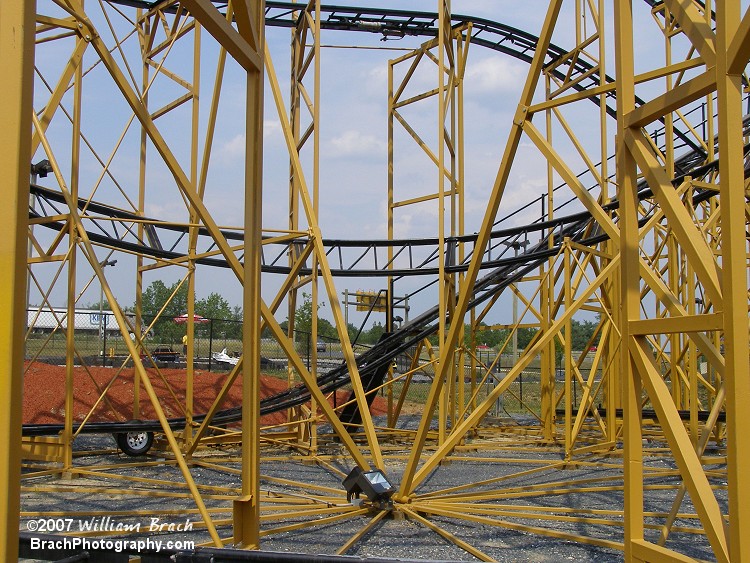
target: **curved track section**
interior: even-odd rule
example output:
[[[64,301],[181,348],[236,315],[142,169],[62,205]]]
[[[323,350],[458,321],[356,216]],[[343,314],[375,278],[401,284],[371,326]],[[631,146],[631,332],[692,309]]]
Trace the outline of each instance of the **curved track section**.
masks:
[[[539,241],[514,258],[484,259],[482,269],[490,271],[475,284],[470,307],[475,306],[498,294],[558,252],[565,238],[583,245],[593,245],[607,239],[589,213],[585,211],[554,220],[493,232],[491,246],[522,239],[535,238]],[[333,276],[349,277],[406,276],[437,275],[438,238],[398,240],[324,240]],[[161,222],[102,204],[81,199],[77,205],[92,226],[87,231],[92,242],[107,248],[135,252],[159,260],[179,260],[185,256],[179,249],[192,226]],[[385,36],[436,36],[438,15],[434,13],[366,8],[323,6],[322,28],[346,31],[379,33]],[[438,307],[433,307],[402,326],[356,359],[361,376],[366,377],[435,331],[439,313]],[[472,23],[472,42],[529,62],[538,43],[535,36],[503,24],[469,16],[453,15],[453,23]],[[64,213],[65,200],[61,193],[32,184],[31,191],[35,201],[30,208],[30,219],[39,219]],[[285,274],[290,271],[286,259],[292,247],[307,244],[304,238],[264,246],[263,272]],[[268,414],[306,403],[311,393],[303,384],[262,400],[260,413]],[[691,150],[676,162],[676,169],[694,174],[703,173],[717,166],[717,162],[697,168],[698,163],[704,162],[705,150],[677,132]],[[292,16],[300,5],[270,1],[266,5],[266,22],[268,26],[291,27],[296,23]],[[84,426],[83,432],[118,432],[130,430],[161,430],[157,420],[143,423],[91,423]],[[345,363],[318,377],[319,388],[326,393],[346,386],[351,380]],[[573,67],[554,72],[582,77],[577,89],[584,90],[599,85],[598,75],[590,72],[592,66],[576,57]],[[462,243],[467,245],[467,257],[463,262],[446,265],[449,273],[465,271],[471,258],[476,236],[446,238],[447,248]],[[212,242],[206,230],[200,229],[199,236],[204,242],[203,256],[196,261],[205,265],[227,268],[226,261],[212,256]],[[62,425],[24,425],[24,435],[54,434],[62,430]],[[240,421],[240,408],[220,411],[212,420],[216,425]],[[547,63],[552,64],[566,52],[551,44],[547,54]],[[121,4],[148,9],[154,4],[133,0],[119,0]],[[698,191],[693,198],[695,203],[715,195],[714,191]],[[221,231],[228,240],[243,240],[241,231]],[[146,223],[145,238],[139,238],[134,226],[138,222]],[[379,258],[390,246],[395,257],[390,263]],[[58,221],[43,222],[44,227],[59,230],[65,226]],[[170,419],[172,427],[184,426],[184,418]],[[651,194],[647,187],[639,191],[640,199],[646,200]],[[602,207],[611,215],[618,205],[614,202]],[[304,275],[312,272],[308,269],[302,269]]]
[[[516,237],[533,232],[547,233],[539,242],[517,257],[486,262],[483,268],[492,270],[476,282],[470,307],[476,306],[505,290],[508,286],[539,267],[543,262],[558,252],[564,239],[568,239],[588,247],[606,240],[607,236],[598,229],[591,215],[587,213],[580,213],[552,221],[517,229],[502,232],[504,236]],[[436,331],[439,312],[439,307],[435,306],[401,326],[398,330],[386,335],[375,345],[356,359],[360,374],[363,379],[382,367],[391,363],[393,359]],[[261,400],[261,414],[268,414],[280,411],[309,402],[311,395],[306,386],[300,385]],[[95,433],[120,432],[134,430],[161,431],[161,425],[157,420],[138,423],[89,423],[83,428],[82,432]],[[344,387],[351,382],[347,365],[343,363],[317,378],[317,384],[323,392],[328,393]],[[64,426],[56,424],[24,425],[24,435],[45,435],[59,433]],[[213,423],[219,425],[241,421],[241,408],[237,407],[218,412],[213,419]],[[716,192],[708,190],[698,190],[693,197],[693,203],[697,204],[714,196]],[[168,421],[173,428],[184,427],[185,418],[175,418]],[[652,195],[649,189],[642,189],[639,193],[641,201],[646,200]],[[714,163],[693,171],[704,173],[714,168],[718,163]],[[613,202],[604,207],[611,212],[617,209],[617,202]],[[139,252],[148,253],[151,247],[142,247]],[[199,423],[204,416],[198,416],[193,419]],[[424,268],[411,274],[425,273]],[[393,241],[393,244],[403,244],[403,241]],[[650,213],[641,220],[648,221]],[[368,242],[359,242],[363,246],[367,247]],[[109,241],[115,247],[118,241]],[[657,208],[652,206],[651,213]]]

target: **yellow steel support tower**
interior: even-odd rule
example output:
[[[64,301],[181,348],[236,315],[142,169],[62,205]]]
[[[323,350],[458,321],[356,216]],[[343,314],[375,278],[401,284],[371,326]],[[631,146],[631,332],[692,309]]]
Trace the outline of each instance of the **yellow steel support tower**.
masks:
[[[749,562],[750,440],[742,417],[750,398],[748,303],[748,189],[742,76],[750,58],[750,10],[742,15],[740,1],[549,0],[513,117],[479,225],[465,225],[465,95],[477,22],[455,22],[449,0],[438,0],[433,38],[388,63],[388,150],[387,239],[397,241],[398,211],[407,206],[436,206],[436,334],[418,344],[400,384],[389,378],[384,385],[389,397],[402,385],[398,402],[389,401],[388,433],[375,426],[348,331],[320,218],[326,195],[320,183],[323,140],[321,37],[327,6],[312,0],[292,9],[291,99],[284,100],[266,34],[264,0],[239,0],[224,7],[207,0],[192,0],[113,10],[78,0],[59,0],[37,10],[34,2],[5,2],[0,9],[4,179],[1,342],[5,352],[0,391],[11,402],[0,424],[1,553],[6,561],[16,559],[22,446],[30,476],[96,474],[75,461],[73,444],[130,362],[134,371],[132,419],[151,407],[157,420],[163,455],[179,474],[181,492],[202,521],[212,545],[259,549],[266,535],[351,519],[357,527],[337,552],[346,553],[391,512],[404,515],[481,560],[491,560],[488,550],[449,531],[440,518],[541,534],[624,551],[626,561],[691,560],[670,542],[675,533],[695,533],[718,562]],[[204,421],[196,423],[193,393],[195,327],[188,321],[187,382],[184,398],[166,386],[186,422],[174,429],[155,384],[166,379],[148,363],[140,295],[149,273],[175,270],[188,293],[187,315],[192,320],[203,260],[223,259],[243,294],[242,358],[224,378]],[[65,340],[65,418],[59,436],[20,438],[26,274],[44,309],[51,309],[55,284],[63,285],[68,320],[88,287],[100,285],[128,356],[81,422],[74,418],[80,348],[72,324],[56,318]],[[544,262],[506,286],[522,313],[502,325],[515,339],[522,328],[539,328],[507,369],[495,370],[503,349],[486,362],[475,353],[474,332],[501,307],[496,294],[475,309],[472,304],[492,243],[496,220],[522,149],[534,150],[546,168],[545,220],[566,216],[556,207],[570,196],[576,211],[589,217],[582,244],[550,222]],[[343,492],[320,486],[301,496],[279,494],[272,505],[261,502],[261,462],[264,443],[286,446],[340,479],[341,466],[384,469],[404,467],[393,504],[353,506]],[[211,212],[209,167],[220,120],[220,97],[230,74],[239,72],[245,90],[240,111],[244,133],[241,242],[236,242]],[[127,230],[148,241],[155,226],[145,221],[156,168],[159,187],[170,184],[187,223],[154,222],[160,226],[186,228],[185,256],[168,260],[93,237],[93,203],[112,196],[111,206],[128,209]],[[289,387],[302,381],[312,399],[286,420],[284,438],[261,429],[261,331],[268,330],[286,359]],[[362,420],[362,440],[352,437],[319,384],[316,345],[318,311],[324,304],[341,342],[341,355]],[[430,491],[430,478],[446,461],[481,459],[471,448],[505,452],[532,445],[555,453],[557,460],[481,482]],[[268,87],[267,107],[279,125],[289,163],[288,210],[281,229],[263,228],[264,89]],[[125,116],[109,145],[98,147],[86,130],[86,80],[99,71]],[[437,178],[435,190],[399,197],[397,136],[405,131]],[[536,423],[510,429],[490,416],[532,365],[539,366],[539,405],[518,404]],[[63,211],[27,221],[29,163],[45,157]],[[112,291],[114,252],[132,255],[136,266],[135,327]],[[269,303],[261,295],[264,245],[290,241],[286,272]],[[238,486],[220,489],[230,517],[218,517],[193,469],[201,465],[241,476]],[[292,336],[299,291],[310,284],[312,305],[311,366],[305,364]],[[415,429],[396,428],[413,374],[434,374]],[[620,510],[545,505],[547,496],[594,491],[622,495]],[[243,376],[241,428],[217,429],[211,422],[238,377]],[[663,50],[646,62],[635,58],[644,14],[655,23]],[[651,477],[669,475],[673,497],[659,513],[645,509]],[[623,530],[613,538],[544,528],[545,519]],[[55,77],[46,77],[47,61],[38,62],[38,83],[32,78],[35,56],[51,45],[68,48]],[[135,137],[138,161],[126,186],[116,175],[119,150]],[[407,118],[410,105],[436,105],[436,128],[426,135]],[[201,104],[206,45],[214,46],[218,58],[206,115]],[[596,330],[581,351],[574,348],[574,322],[583,315],[596,315]],[[409,90],[422,62],[437,72],[436,87],[411,94]],[[590,465],[618,474],[601,481],[569,478],[566,472]],[[238,444],[236,455],[202,457],[205,442]],[[530,487],[512,481],[544,470],[555,474],[554,482]],[[54,127],[64,118],[72,136],[70,147],[59,141]],[[571,28],[574,44],[556,52],[559,30]],[[170,134],[179,123],[187,149],[177,150]],[[682,173],[682,148],[694,149],[689,174]],[[661,454],[670,468],[657,472],[648,463]],[[379,30],[382,22],[358,20],[350,25]],[[389,269],[398,269],[394,245],[387,250]],[[169,64],[177,53],[183,54],[182,75]],[[274,315],[286,309],[290,325],[285,330]],[[84,177],[88,163],[96,162],[98,179]],[[302,488],[292,477],[269,481]],[[223,537],[219,523],[231,522],[231,537]],[[391,299],[396,281],[384,273]],[[318,420],[330,424],[330,435],[318,430]],[[466,232],[477,231],[469,254]],[[200,247],[201,236],[212,240],[208,251]],[[500,469],[502,456],[487,462]],[[127,49],[134,36],[137,56]],[[721,454],[707,454],[711,442]]]

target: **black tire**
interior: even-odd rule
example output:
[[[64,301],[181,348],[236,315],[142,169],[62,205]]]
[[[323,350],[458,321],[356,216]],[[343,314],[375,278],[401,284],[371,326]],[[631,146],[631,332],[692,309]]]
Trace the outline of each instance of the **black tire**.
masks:
[[[153,443],[154,437],[153,431],[134,431],[115,433],[114,436],[118,446],[127,456],[141,456],[146,454],[150,449]]]

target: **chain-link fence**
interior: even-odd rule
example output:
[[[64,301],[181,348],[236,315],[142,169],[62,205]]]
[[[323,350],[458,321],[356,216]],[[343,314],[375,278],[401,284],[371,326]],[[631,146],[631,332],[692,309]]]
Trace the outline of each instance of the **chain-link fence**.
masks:
[[[136,339],[132,331],[124,338],[111,311],[77,310],[73,318],[75,353],[74,362],[92,365],[118,367],[129,360],[126,338]],[[194,326],[193,361],[196,368],[214,371],[229,371],[237,362],[242,350],[242,321],[200,318]],[[68,319],[66,309],[28,310],[26,359],[61,365],[66,363],[66,334]],[[187,346],[183,342],[188,327],[172,318],[152,319],[144,318],[140,331],[141,337],[140,356],[149,366],[152,361],[162,367],[184,368],[187,361]],[[511,385],[495,409],[498,416],[504,413],[540,412],[540,369],[530,365]],[[308,332],[296,331],[293,338],[295,349],[310,370],[313,357],[317,357],[317,372],[322,373],[341,364],[344,358],[341,343],[336,339],[322,336],[314,341]],[[424,403],[436,371],[424,349],[418,362],[423,366],[412,374],[407,392],[407,401],[417,404]],[[511,356],[502,356],[491,374],[484,379],[485,369],[478,366],[474,379],[475,401],[481,402],[507,374],[514,362]],[[261,338],[261,367],[265,372],[286,371],[287,357],[281,345],[274,338]],[[393,363],[396,376],[410,371],[416,348],[394,357]],[[470,367],[467,362],[464,370],[465,396],[468,402],[472,394]],[[481,364],[490,365],[494,359],[495,351],[483,350],[477,354]],[[558,393],[563,386],[564,372],[559,369],[555,379]],[[368,350],[370,345],[354,344],[355,356]],[[135,325],[135,315],[125,314],[131,330]],[[397,395],[405,384],[402,380],[393,385]],[[577,406],[579,399],[575,385],[573,403]]]
[[[120,366],[129,357],[125,337],[136,341],[136,331],[140,336],[140,355],[142,359],[166,366],[185,367],[188,350],[186,339],[187,327],[182,319],[143,317],[140,329],[135,331],[135,315],[125,314],[129,326],[128,335],[124,337],[111,310],[76,310],[73,316],[75,363],[105,366]],[[229,369],[237,362],[242,350],[242,320],[196,318],[192,345],[193,363],[202,369],[218,371]],[[29,309],[27,315],[26,358],[56,364],[66,364],[68,316],[66,309]],[[295,331],[293,340],[296,351],[310,369],[313,356],[317,356],[318,370],[330,369],[342,361],[343,355],[340,342],[336,339],[321,336],[315,341],[305,331]],[[261,365],[266,370],[284,370],[287,364],[286,355],[281,345],[274,338],[262,338],[261,343]],[[369,346],[355,345],[355,354],[362,353]]]

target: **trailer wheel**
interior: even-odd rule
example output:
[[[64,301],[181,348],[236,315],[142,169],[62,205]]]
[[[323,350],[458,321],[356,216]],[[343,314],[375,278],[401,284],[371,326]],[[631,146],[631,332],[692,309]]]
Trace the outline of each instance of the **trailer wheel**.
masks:
[[[154,437],[153,431],[134,431],[115,433],[114,435],[117,445],[126,455],[133,456],[141,456],[146,454],[150,449],[153,443]]]

